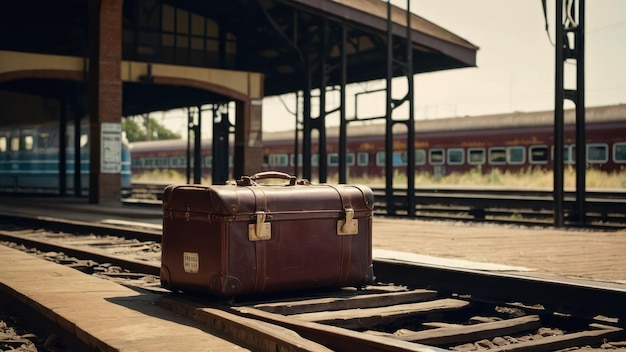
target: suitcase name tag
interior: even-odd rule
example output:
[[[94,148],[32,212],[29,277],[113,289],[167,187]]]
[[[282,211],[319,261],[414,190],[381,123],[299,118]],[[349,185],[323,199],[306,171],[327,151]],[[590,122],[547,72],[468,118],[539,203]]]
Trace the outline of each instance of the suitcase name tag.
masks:
[[[198,253],[189,252],[185,252],[183,253],[184,271],[187,273],[197,273],[199,270],[199,257]]]

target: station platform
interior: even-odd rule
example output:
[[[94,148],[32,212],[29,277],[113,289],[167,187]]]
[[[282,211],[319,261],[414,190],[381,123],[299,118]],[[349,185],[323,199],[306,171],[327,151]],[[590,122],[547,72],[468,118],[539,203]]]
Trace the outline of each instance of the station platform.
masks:
[[[612,231],[569,228],[559,229],[541,226],[533,227],[445,221],[428,221],[374,216],[373,223],[373,258],[395,259],[428,264],[475,270],[494,271],[519,275],[568,281],[577,283],[626,289],[626,230]],[[124,226],[140,226],[159,230],[163,219],[161,208],[157,206],[149,207],[123,204],[99,205],[89,204],[85,198],[74,198],[7,196],[0,196],[0,213],[21,215],[50,217],[90,222],[98,222]]]
[[[18,250],[0,246],[0,284],[4,293],[31,307],[39,307],[41,313],[51,321],[70,331],[92,350],[109,351],[249,351],[236,344],[206,332],[202,326],[167,309],[156,305],[159,295],[136,291],[108,280],[103,280],[71,268],[53,263]]]

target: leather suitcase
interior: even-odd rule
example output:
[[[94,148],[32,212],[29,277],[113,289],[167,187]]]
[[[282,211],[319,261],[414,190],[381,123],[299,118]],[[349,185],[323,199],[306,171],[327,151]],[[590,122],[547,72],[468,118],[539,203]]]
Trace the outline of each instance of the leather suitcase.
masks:
[[[354,185],[313,185],[303,181],[296,182],[296,178],[280,172],[266,172],[243,178],[234,185],[203,186],[199,185],[169,185],[163,192],[163,224],[161,282],[163,287],[189,292],[205,293],[222,298],[253,296],[274,292],[365,285],[373,281],[372,250],[372,219],[374,198],[370,187]],[[256,182],[268,178],[281,178],[287,180],[288,184],[274,185],[262,185]]]

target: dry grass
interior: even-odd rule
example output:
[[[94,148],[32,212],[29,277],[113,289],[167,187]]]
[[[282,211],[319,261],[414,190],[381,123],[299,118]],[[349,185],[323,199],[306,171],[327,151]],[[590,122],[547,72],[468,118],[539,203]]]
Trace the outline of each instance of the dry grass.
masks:
[[[183,184],[187,183],[186,175],[177,171],[173,170],[152,170],[152,171],[141,173],[143,174],[132,174],[132,182],[140,183],[142,182],[151,183],[149,182],[162,183]],[[208,177],[202,177],[202,184],[211,184],[211,180],[210,176]]]
[[[417,173],[415,177],[415,186],[437,185],[474,186],[493,186],[519,188],[553,188],[553,175],[551,171],[529,169],[521,172],[512,172],[495,170],[485,175],[475,170],[465,173],[454,173],[438,178],[428,173]],[[586,189],[617,189],[626,188],[626,170],[609,173],[591,169],[586,172]],[[360,183],[375,186],[384,186],[385,180],[381,177],[362,177],[358,178],[350,178],[348,183]],[[567,168],[564,172],[564,188],[569,189],[576,189],[576,174],[574,168]],[[407,180],[405,175],[397,173],[394,177],[394,187],[401,187],[406,186]],[[335,176],[327,181],[334,184],[339,179]]]
[[[530,169],[515,173],[495,170],[485,175],[475,170],[465,173],[454,173],[438,178],[426,173],[418,173],[415,177],[415,186],[441,185],[472,186],[495,186],[519,188],[553,188],[553,177],[552,172],[543,170]],[[587,170],[586,179],[586,188],[591,189],[619,189],[626,188],[626,170],[609,173],[596,170]],[[186,183],[186,176],[173,170],[155,170],[141,175],[133,175],[133,182],[149,182]],[[386,181],[381,177],[350,177],[347,183],[364,184],[374,187],[384,187]],[[564,188],[569,189],[575,189],[576,176],[574,168],[567,168],[564,173]],[[404,187],[408,183],[405,174],[396,173],[394,177],[394,187]],[[338,183],[337,174],[328,178],[327,183]],[[202,178],[202,184],[211,184],[211,176]]]

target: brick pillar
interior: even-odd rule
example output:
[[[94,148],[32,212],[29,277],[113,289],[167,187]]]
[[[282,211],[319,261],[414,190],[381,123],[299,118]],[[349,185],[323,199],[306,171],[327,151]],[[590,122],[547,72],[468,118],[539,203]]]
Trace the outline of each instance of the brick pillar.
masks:
[[[261,99],[251,99],[244,102],[240,101],[236,102],[236,120],[235,141],[234,166],[233,177],[238,180],[242,175],[250,175],[262,171],[262,160],[263,156],[262,141],[262,104]]]
[[[101,0],[99,1],[89,1],[89,55],[90,59],[88,80],[89,84],[90,147],[89,153],[90,159],[89,203],[119,203],[121,198],[121,177],[119,167],[121,167],[121,130],[122,96],[121,68],[122,52],[122,16],[123,0]]]

